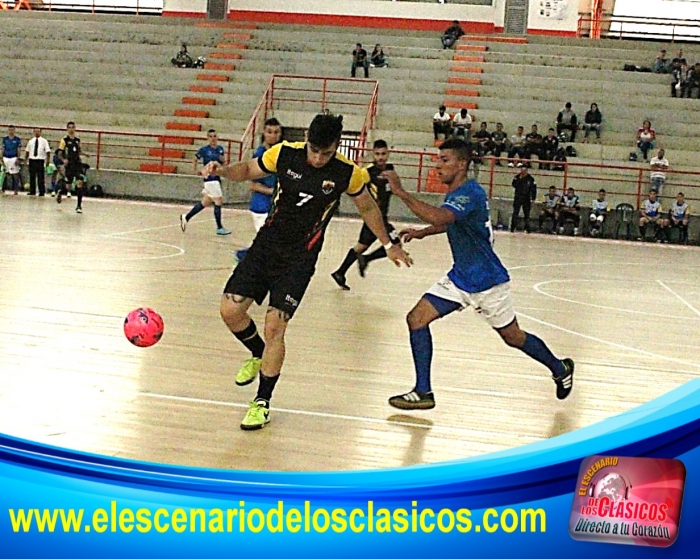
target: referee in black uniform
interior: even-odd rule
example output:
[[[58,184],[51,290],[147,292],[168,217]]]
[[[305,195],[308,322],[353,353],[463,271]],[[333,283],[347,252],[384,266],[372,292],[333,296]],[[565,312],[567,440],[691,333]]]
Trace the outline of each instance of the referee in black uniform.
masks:
[[[373,143],[373,162],[366,167],[370,177],[369,192],[377,203],[384,219],[384,224],[393,244],[401,243],[393,226],[388,220],[388,213],[391,195],[391,191],[387,186],[389,181],[381,175],[386,171],[394,171],[394,166],[387,162],[389,155],[388,146],[385,140],[379,139]],[[354,247],[350,249],[340,267],[330,275],[343,290],[351,289],[346,283],[345,275],[354,262],[358,261],[360,275],[364,277],[365,271],[369,262],[386,257],[387,253],[385,247],[380,247],[365,257],[363,255],[376,239],[374,233],[364,222],[357,243]]]
[[[512,184],[514,191],[513,212],[511,222],[510,231],[515,233],[517,219],[522,207],[524,218],[524,229],[526,233],[530,233],[530,227],[529,223],[530,217],[531,202],[536,199],[537,191],[537,185],[535,180],[528,172],[527,166],[521,163],[517,163],[520,170],[519,174],[514,177]]]

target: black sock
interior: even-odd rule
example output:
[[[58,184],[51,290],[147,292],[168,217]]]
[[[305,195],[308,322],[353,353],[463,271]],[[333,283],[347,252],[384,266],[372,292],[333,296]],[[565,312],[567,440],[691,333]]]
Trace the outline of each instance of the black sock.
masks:
[[[204,205],[199,201],[195,203],[195,204],[185,217],[186,221],[188,221],[193,218],[193,217],[204,209]]]
[[[221,206],[215,205],[214,210],[214,215],[217,227],[219,229],[223,228],[222,221],[221,216],[222,218],[222,211]]]
[[[264,400],[268,402],[271,399],[272,393],[279,378],[279,375],[273,377],[269,377],[263,374],[262,369],[259,374],[259,384],[257,394],[255,400]]]
[[[254,321],[251,319],[249,325],[241,331],[233,333],[236,338],[241,341],[248,350],[251,351],[253,357],[257,358],[261,358],[264,351],[265,344],[258,332]]]
[[[357,259],[357,254],[354,249],[350,249],[347,254],[343,262],[337,271],[344,275],[345,275],[348,270],[354,263]]]
[[[365,262],[370,262],[379,259],[385,258],[387,257],[387,253],[385,248],[384,247],[380,247],[380,248],[374,251],[365,257]]]
[[[82,187],[78,187],[80,188],[76,188],[77,198],[77,208],[81,208],[82,206],[82,201],[84,193],[84,188]]]

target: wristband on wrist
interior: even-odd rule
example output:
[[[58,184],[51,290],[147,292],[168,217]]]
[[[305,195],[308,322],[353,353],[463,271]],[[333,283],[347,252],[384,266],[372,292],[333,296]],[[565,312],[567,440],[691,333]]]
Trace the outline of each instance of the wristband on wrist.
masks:
[[[383,248],[388,251],[390,249],[394,246],[395,246],[390,240],[388,243],[383,245]]]

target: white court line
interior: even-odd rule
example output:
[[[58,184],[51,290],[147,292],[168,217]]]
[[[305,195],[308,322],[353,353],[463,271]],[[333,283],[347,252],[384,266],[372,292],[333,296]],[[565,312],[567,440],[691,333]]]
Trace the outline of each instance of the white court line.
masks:
[[[518,311],[516,314],[540,324],[586,339],[621,349],[656,358],[665,361],[671,361],[696,368],[700,368],[700,364],[690,362],[672,357],[665,356],[633,347],[628,346],[607,340],[588,335],[559,326],[550,322],[535,318]]]
[[[113,237],[121,235],[125,235],[152,231],[170,228],[176,227],[179,228],[181,224],[177,223],[161,226],[146,228],[139,229],[119,232],[100,235],[106,237]]]
[[[663,318],[669,318],[667,314],[658,314],[618,307],[614,307],[590,303],[562,297],[548,293],[542,290],[541,286],[552,283],[589,282],[604,282],[608,281],[615,282],[626,281],[624,280],[610,278],[602,280],[574,279],[558,280],[549,280],[535,284],[533,288],[536,292],[545,296],[558,300],[579,305],[626,313]],[[636,282],[638,283],[647,283],[645,282]],[[631,283],[635,282],[627,282],[627,284]]]
[[[467,429],[429,424],[415,423],[407,421],[396,421],[392,420],[332,413],[290,409],[274,407],[271,411],[297,415],[346,420],[364,423],[369,423],[387,426],[399,426],[413,428],[417,428],[454,433],[465,436],[483,436],[485,432]],[[139,396],[151,398],[212,405],[247,409],[250,404],[244,404],[189,397],[160,394],[148,392],[138,392]],[[526,437],[510,433],[520,439],[535,441],[540,439],[534,437]],[[395,413],[403,413],[398,408]],[[416,418],[420,420],[426,421],[426,418]]]
[[[669,287],[661,280],[655,280],[664,288],[672,294],[677,298],[692,311],[700,317],[700,311],[693,306],[682,297]]]

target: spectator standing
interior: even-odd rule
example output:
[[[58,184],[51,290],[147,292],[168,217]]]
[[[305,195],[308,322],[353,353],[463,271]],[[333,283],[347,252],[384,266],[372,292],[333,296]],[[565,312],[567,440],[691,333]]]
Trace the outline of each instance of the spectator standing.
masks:
[[[644,120],[642,126],[638,129],[636,134],[637,146],[642,153],[644,161],[648,163],[648,152],[653,149],[656,136],[655,130],[651,126],[651,122],[648,120]]]
[[[510,231],[515,233],[517,220],[522,207],[524,219],[524,229],[526,233],[530,233],[530,227],[529,222],[530,218],[531,202],[536,199],[537,187],[536,181],[528,172],[527,166],[522,163],[518,163],[519,173],[513,178],[512,185],[514,191],[513,212],[511,220]]]
[[[599,110],[597,103],[592,103],[589,110],[585,113],[583,128],[585,132],[583,141],[587,142],[591,130],[595,130],[597,140],[600,140],[600,136],[602,125],[602,114]]]
[[[1,147],[2,151],[3,163],[5,168],[6,176],[9,177],[15,195],[17,195],[21,184],[20,171],[20,161],[19,156],[22,143],[20,138],[15,135],[15,127],[11,124],[8,128],[8,135],[3,138]],[[2,187],[4,190],[4,183]]]
[[[459,113],[455,115],[452,121],[452,135],[456,138],[460,136],[468,143],[471,132],[471,128],[473,120],[471,116],[466,108],[462,108]]]
[[[433,124],[434,140],[439,140],[438,135],[443,134],[446,141],[448,139],[452,131],[452,124],[450,115],[446,111],[446,106],[441,105],[438,112],[433,117]]]
[[[567,221],[571,221],[574,226],[574,235],[579,235],[580,215],[580,209],[579,196],[575,194],[575,191],[573,187],[568,187],[566,192],[560,202],[559,210],[558,229],[559,234],[564,234],[564,225]]]
[[[571,132],[570,141],[575,142],[576,131],[578,130],[578,124],[577,117],[572,108],[572,103],[567,102],[564,109],[559,112],[557,116],[557,123],[556,130],[558,136],[564,130],[568,130]]]
[[[665,149],[659,149],[657,155],[651,159],[650,164],[651,169],[650,174],[651,187],[656,190],[659,197],[661,197],[666,178],[666,172],[669,167],[669,162],[665,155]]]
[[[356,68],[359,66],[364,69],[364,77],[367,78],[369,77],[369,62],[367,54],[367,51],[363,48],[361,43],[357,43],[355,48],[352,52],[351,77],[356,77]]]
[[[42,130],[39,128],[35,128],[33,137],[27,143],[25,150],[25,164],[28,164],[30,181],[30,186],[29,195],[33,196],[37,194],[41,197],[45,197],[45,168],[50,164],[51,149],[48,141],[42,135]]]
[[[386,55],[385,55],[381,44],[376,44],[371,54],[370,59],[370,66],[378,68],[383,67],[388,67],[388,63]]]
[[[449,48],[455,44],[457,40],[465,34],[464,30],[461,27],[458,20],[454,20],[451,26],[446,29],[442,36],[441,41],[444,49]]]
[[[547,136],[542,139],[542,151],[541,160],[547,161],[544,163],[540,163],[540,168],[550,170],[551,168],[551,161],[554,161],[558,148],[558,139],[556,136],[554,128],[549,128]]]
[[[683,98],[686,93],[688,82],[688,77],[689,71],[686,63],[683,63],[676,67],[672,70],[671,93],[672,97]]]

